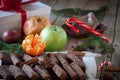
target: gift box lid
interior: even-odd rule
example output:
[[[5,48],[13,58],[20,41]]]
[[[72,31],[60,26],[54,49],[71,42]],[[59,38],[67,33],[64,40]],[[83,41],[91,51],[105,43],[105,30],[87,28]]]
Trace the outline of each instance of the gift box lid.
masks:
[[[33,3],[25,4],[21,6],[23,10],[25,10],[27,14],[27,18],[28,18],[35,15],[39,15],[50,14],[51,10],[51,7],[48,6],[40,2],[35,2]],[[21,14],[16,12],[16,11],[13,10],[9,11],[2,11],[1,9],[0,14],[0,24],[3,24],[13,22],[20,20],[21,16]]]

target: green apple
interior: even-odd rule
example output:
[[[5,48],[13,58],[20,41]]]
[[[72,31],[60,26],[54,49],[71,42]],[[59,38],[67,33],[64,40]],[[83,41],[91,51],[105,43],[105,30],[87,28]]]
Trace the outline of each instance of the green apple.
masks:
[[[42,40],[46,42],[46,47],[45,51],[58,51],[62,50],[65,46],[67,41],[67,35],[65,31],[62,27],[55,25],[49,25],[51,26],[47,26],[41,31],[40,35],[42,39]]]

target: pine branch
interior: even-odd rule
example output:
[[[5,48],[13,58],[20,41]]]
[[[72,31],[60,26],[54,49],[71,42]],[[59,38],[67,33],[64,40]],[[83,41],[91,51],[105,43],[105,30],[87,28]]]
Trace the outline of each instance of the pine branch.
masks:
[[[104,6],[102,7],[101,7],[97,10],[84,10],[80,8],[69,8],[57,10],[53,9],[55,10],[51,10],[53,11],[51,12],[58,16],[67,17],[69,17],[81,15],[82,16],[88,14],[89,12],[93,12],[97,18],[98,20],[102,21],[105,15],[105,13],[108,9],[108,8]]]
[[[21,43],[16,43],[8,44],[4,42],[0,39],[0,50],[8,53],[11,52],[21,53],[21,54],[25,53],[22,48],[22,47]]]
[[[89,37],[84,39],[82,44],[77,46],[74,50],[77,51],[90,50],[92,51],[99,50],[98,53],[100,51],[101,54],[110,53],[112,53],[116,50],[108,43],[107,43],[102,39],[96,36],[91,36]]]

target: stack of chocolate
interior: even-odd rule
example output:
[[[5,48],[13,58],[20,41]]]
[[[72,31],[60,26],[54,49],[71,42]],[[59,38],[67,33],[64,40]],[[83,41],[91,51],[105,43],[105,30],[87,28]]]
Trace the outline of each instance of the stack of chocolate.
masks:
[[[15,53],[6,53],[0,52],[0,58],[2,61],[2,66],[0,66],[0,79],[11,80],[85,80],[86,78],[86,76],[84,72],[85,71],[85,67],[81,59],[77,58],[79,57],[71,53],[63,54],[59,53],[55,54],[50,53],[37,57],[32,57],[26,54],[22,55],[19,55]]]

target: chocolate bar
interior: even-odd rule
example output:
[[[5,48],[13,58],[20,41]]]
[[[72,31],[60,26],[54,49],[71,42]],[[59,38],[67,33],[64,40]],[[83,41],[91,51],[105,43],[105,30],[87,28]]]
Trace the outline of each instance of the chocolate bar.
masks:
[[[25,73],[18,67],[14,65],[10,65],[9,69],[10,71],[13,75],[16,80],[27,80],[28,79]]]
[[[70,76],[72,80],[77,80],[78,78],[78,76],[70,66],[68,63],[68,61],[64,58],[63,54],[58,54],[56,55],[58,59],[59,60],[63,67],[69,75]]]
[[[22,68],[22,69],[31,80],[41,80],[41,78],[33,69],[33,68],[26,64],[24,64]]]
[[[15,53],[10,53],[10,56],[13,64],[19,66],[21,65],[18,65],[22,62],[23,62],[22,56]]]
[[[1,66],[0,67],[0,75],[3,79],[4,80],[4,79],[7,80],[15,80],[14,76],[12,75],[8,68],[9,68],[9,65],[3,65]],[[2,80],[1,77],[0,79]]]
[[[35,69],[41,77],[45,80],[50,80],[51,79],[51,75],[49,74],[47,70],[39,65],[37,65],[36,64]]]
[[[46,68],[50,68],[49,69],[52,67],[48,61],[47,62],[47,58],[46,55],[43,55],[37,58],[39,59],[38,63]]]
[[[68,63],[68,62],[63,54],[58,53],[57,55],[56,53],[56,56],[61,63],[61,64]]]
[[[68,77],[67,73],[63,70],[65,69],[63,69],[57,64],[55,64],[52,69],[53,69],[53,70],[56,74],[61,80],[66,80]]]
[[[50,62],[51,65],[53,65],[57,63],[58,65],[59,62],[55,55],[53,54],[49,54],[51,53],[47,54],[46,58],[47,56],[47,61]]]
[[[86,76],[85,78],[85,73],[83,71],[80,66],[78,66],[76,62],[72,62],[70,65],[74,71],[78,74],[80,80],[85,80]]]
[[[33,58],[29,55],[25,54],[23,56],[24,61],[28,61],[32,59]]]
[[[71,53],[67,53],[67,57],[71,59],[73,61],[77,63],[81,68],[85,68],[85,67],[83,63],[78,57]]]
[[[54,65],[55,64],[59,64],[59,62],[55,55],[53,54],[48,53],[45,57],[47,62],[51,65],[52,68]]]
[[[0,58],[2,61],[2,65],[8,65],[12,64],[12,62],[9,54],[5,53],[1,51],[0,52]]]
[[[42,65],[46,68],[51,68],[55,65],[53,64],[57,64],[55,63],[59,64],[59,62],[55,55],[53,54],[47,53],[49,54],[44,55],[46,56],[40,57],[39,56],[39,60],[38,63]]]
[[[63,67],[69,75],[70,76],[72,80],[77,80],[78,78],[78,76],[75,72],[70,66],[68,63],[64,63],[63,66]]]

